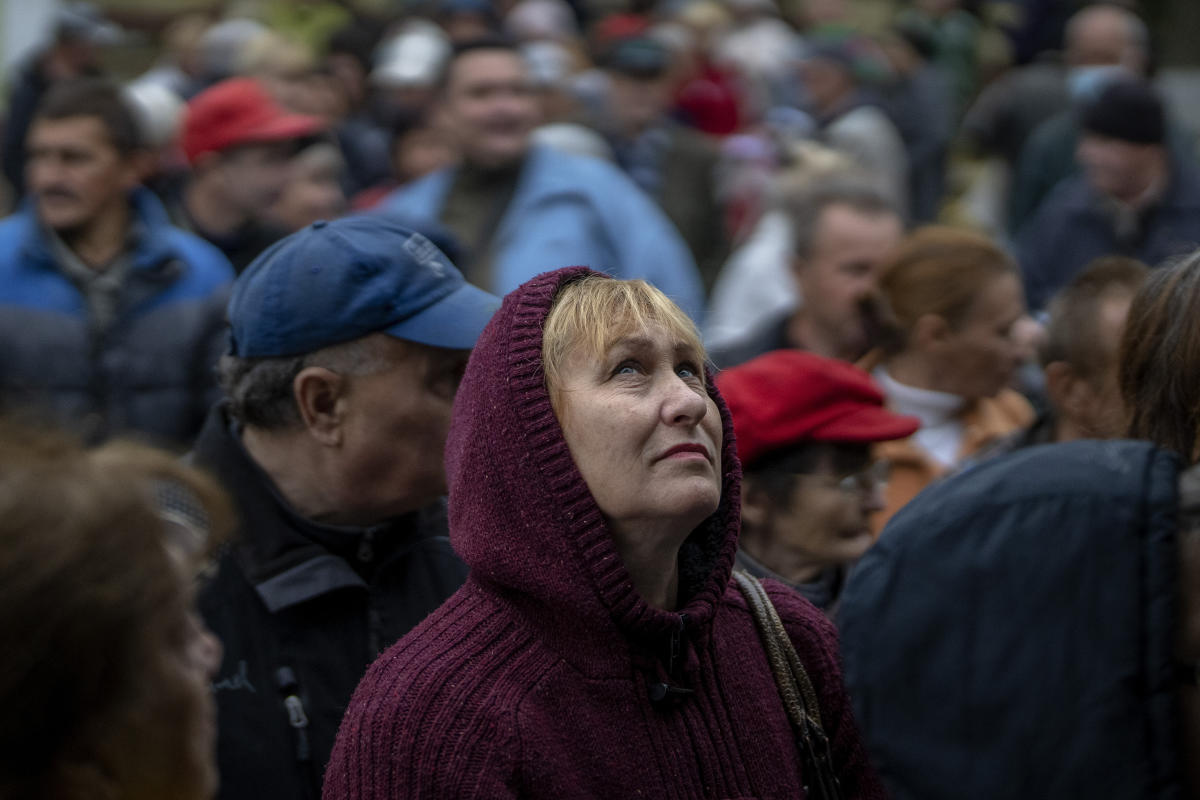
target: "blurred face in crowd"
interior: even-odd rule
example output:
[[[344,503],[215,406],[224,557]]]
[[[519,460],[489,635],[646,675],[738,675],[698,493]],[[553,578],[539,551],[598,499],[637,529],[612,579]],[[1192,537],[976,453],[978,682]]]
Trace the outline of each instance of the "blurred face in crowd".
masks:
[[[1096,191],[1127,203],[1134,203],[1158,181],[1164,179],[1166,170],[1166,156],[1164,148],[1159,145],[1133,143],[1085,132],[1081,137],[1077,151],[1077,158],[1089,182]]]
[[[211,154],[201,157],[206,169],[211,169],[225,201],[240,214],[249,219],[261,219],[279,199],[291,176],[297,146],[294,141],[243,145],[218,154]]]
[[[819,348],[821,355],[834,358],[855,359],[870,345],[863,307],[877,289],[880,267],[884,259],[902,238],[902,227],[899,218],[890,213],[863,213],[845,204],[832,204],[823,210],[817,225],[811,253],[805,258],[796,258],[794,271],[801,293],[804,318],[817,329],[819,342],[805,343]]]
[[[345,213],[346,201],[340,181],[344,165],[334,144],[322,143],[308,148],[296,157],[287,183],[272,210],[272,218],[290,231],[298,230],[318,220],[334,219]]]
[[[670,101],[670,88],[666,76],[646,79],[629,76],[619,72],[611,72],[610,77],[611,100],[610,109],[621,131],[628,134],[638,134],[662,117]]]
[[[816,111],[821,114],[831,113],[854,89],[854,80],[845,66],[827,58],[818,57],[805,60],[800,67],[800,77],[808,98]]]
[[[598,360],[579,345],[566,358],[559,385],[550,386],[558,418],[573,459],[618,540],[640,526],[664,523],[685,535],[717,509],[720,500],[722,427],[719,413],[705,386],[702,351],[657,324],[621,336]]]
[[[869,445],[816,443],[807,446],[820,450],[815,466],[804,473],[787,475],[785,494],[773,488],[780,476],[766,477],[751,470],[746,473],[743,495],[743,546],[765,566],[794,581],[811,581],[821,569],[854,562],[863,555],[873,542],[870,516],[883,508],[884,467],[872,459]],[[768,481],[774,486],[770,491],[764,484]]]
[[[1136,75],[1145,67],[1141,49],[1133,37],[1131,26],[1132,15],[1128,11],[1114,7],[1094,6],[1078,13],[1071,21],[1067,30],[1065,56],[1068,63],[1072,68],[1082,68],[1120,65]]]
[[[445,447],[453,403],[470,351],[437,348],[377,334],[382,367],[365,375],[341,375],[337,383],[336,438],[339,444],[337,472],[343,494],[338,506],[345,519],[337,520],[355,524],[370,524],[421,508],[446,492],[446,478],[441,455]]]
[[[1127,427],[1125,407],[1119,388],[1119,348],[1132,297],[1130,293],[1117,291],[1099,301],[1097,309],[1097,339],[1093,344],[1099,363],[1094,371],[1083,372],[1064,362],[1055,362],[1047,365],[1047,392],[1061,422],[1069,423],[1072,431],[1081,436],[1101,439],[1122,437]],[[1064,426],[1060,425],[1060,441]]]
[[[1026,317],[1023,289],[1019,277],[1013,273],[994,276],[982,285],[964,316],[955,326],[942,318],[930,314],[918,321],[918,328],[923,328],[928,360],[935,366],[939,379],[936,389],[970,399],[992,397],[1010,385],[1017,368],[1033,354],[1021,333],[1021,324]]]
[[[448,129],[455,135],[461,154],[467,161],[486,168],[503,167],[516,162],[525,154],[529,143],[529,134],[538,121],[537,104],[523,59],[516,53],[501,49],[465,52],[451,65],[444,92],[444,110]]]
[[[456,159],[456,153],[445,131],[434,125],[424,125],[405,132],[394,140],[392,146],[393,173],[402,184],[411,181],[454,163]]]
[[[27,139],[26,178],[39,219],[61,235],[84,230],[116,204],[123,204],[127,194],[138,184],[139,172],[134,158],[121,155],[113,145],[102,121],[98,118],[82,116],[62,119],[35,119]]]
[[[142,694],[132,700],[130,712],[138,721],[134,730],[145,735],[138,744],[140,757],[123,783],[126,790],[123,796],[133,798],[177,797],[189,800],[208,800],[216,793],[218,778],[215,764],[216,710],[210,685],[221,664],[222,646],[193,609],[190,585],[181,575],[181,595],[178,603],[166,608],[146,631],[147,650],[141,657],[146,670],[141,680]]]

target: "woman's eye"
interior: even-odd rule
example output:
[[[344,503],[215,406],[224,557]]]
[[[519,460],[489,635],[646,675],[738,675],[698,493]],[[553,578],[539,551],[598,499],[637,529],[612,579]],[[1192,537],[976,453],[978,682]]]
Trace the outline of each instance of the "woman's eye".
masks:
[[[677,367],[677,374],[684,379],[699,379],[701,375],[701,371],[693,364],[687,363]]]
[[[640,370],[637,362],[627,361],[618,365],[613,372],[614,375],[627,374],[635,374]]]

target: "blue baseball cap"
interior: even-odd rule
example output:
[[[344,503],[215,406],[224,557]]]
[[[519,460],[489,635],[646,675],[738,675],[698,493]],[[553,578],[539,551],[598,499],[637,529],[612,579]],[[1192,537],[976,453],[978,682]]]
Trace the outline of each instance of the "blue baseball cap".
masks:
[[[231,328],[230,354],[245,358],[297,356],[379,332],[401,339],[448,349],[471,349],[498,306],[501,299],[466,282],[460,272],[428,238],[381,215],[363,215],[315,223],[279,241],[258,256],[235,282],[227,312]]]

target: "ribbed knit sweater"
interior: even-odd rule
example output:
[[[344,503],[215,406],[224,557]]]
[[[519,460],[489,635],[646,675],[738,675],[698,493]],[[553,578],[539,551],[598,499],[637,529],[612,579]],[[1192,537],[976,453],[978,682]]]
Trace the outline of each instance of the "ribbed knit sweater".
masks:
[[[740,473],[728,411],[710,383],[723,423],[723,493],[719,509],[691,534],[680,553],[680,608],[673,613],[649,606],[634,588],[601,513],[572,459],[546,390],[541,358],[543,323],[560,284],[589,271],[574,267],[537,277],[509,295],[476,346],[457,397],[447,450],[452,544],[472,569],[467,585],[372,665],[350,704],[325,776],[324,800],[396,800],[400,798],[797,798],[805,796],[795,740],[749,611],[730,581],[739,524]],[[815,684],[846,798],[882,798],[883,792],[867,761],[842,683],[834,629],[821,613],[792,591],[767,581],[768,589]]]

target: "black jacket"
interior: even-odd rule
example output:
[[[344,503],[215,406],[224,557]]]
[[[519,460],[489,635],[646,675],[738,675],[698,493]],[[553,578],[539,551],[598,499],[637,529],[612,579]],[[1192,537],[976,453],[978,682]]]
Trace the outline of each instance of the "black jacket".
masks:
[[[849,578],[839,615],[847,684],[871,754],[895,800],[1013,800],[1029,798],[1177,798],[1172,653],[1174,618],[1179,461],[1146,443],[1084,441],[1030,448],[988,462],[933,486],[897,514]]]
[[[305,800],[319,797],[322,776],[343,712],[360,678],[377,655],[427,616],[464,582],[467,570],[448,545],[444,502],[390,523],[365,530],[319,525],[299,516],[280,499],[269,479],[251,460],[232,429],[224,409],[218,405],[210,415],[193,451],[195,464],[215,474],[234,497],[242,529],[219,558],[218,571],[202,588],[198,602],[205,621],[224,644],[224,660],[214,685],[219,717],[218,755],[222,800]]]

